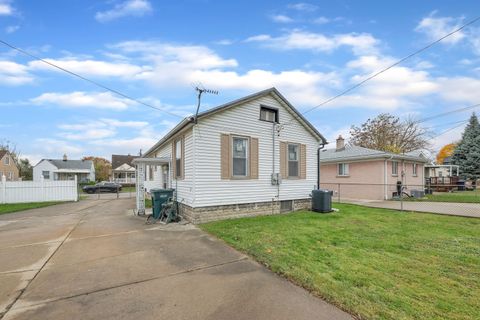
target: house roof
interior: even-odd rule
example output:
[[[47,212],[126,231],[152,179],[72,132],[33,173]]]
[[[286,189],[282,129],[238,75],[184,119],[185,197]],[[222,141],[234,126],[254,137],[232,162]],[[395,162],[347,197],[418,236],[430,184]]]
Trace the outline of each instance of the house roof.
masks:
[[[1,159],[9,152],[7,150],[0,150],[0,159]]]
[[[320,157],[320,163],[327,163],[332,162],[345,161],[379,159],[384,159],[389,158],[401,160],[408,160],[422,162],[427,162],[427,160],[422,154],[416,153],[402,154],[398,154],[371,149],[353,145],[347,145],[342,149],[337,151],[336,149],[327,149],[322,151]]]
[[[133,159],[137,158],[139,156],[125,155],[112,155],[112,169],[116,169],[122,165],[125,164],[129,164],[127,165],[132,166],[132,163]]]
[[[59,169],[76,170],[90,170],[93,164],[93,160],[67,160],[65,161],[61,159],[44,159]]]
[[[272,94],[281,101],[297,116],[299,121],[313,133],[318,139],[323,141],[326,145],[328,143],[324,136],[292,105],[290,103],[276,88],[272,87],[272,88],[267,89],[224,104],[202,112],[198,113],[197,119],[202,119],[214,114],[239,105],[246,102],[271,94]],[[193,115],[185,118],[158,142],[146,152],[144,156],[148,156],[151,152],[155,150],[177,133],[195,121]]]

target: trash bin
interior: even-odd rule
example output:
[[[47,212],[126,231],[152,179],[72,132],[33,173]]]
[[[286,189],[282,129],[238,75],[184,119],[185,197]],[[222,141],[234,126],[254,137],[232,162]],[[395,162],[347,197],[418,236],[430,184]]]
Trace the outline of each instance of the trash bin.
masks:
[[[465,191],[466,189],[466,184],[465,180],[459,180],[457,183],[458,192],[459,191]]]
[[[312,191],[312,210],[316,212],[326,213],[332,211],[332,204],[331,206],[333,192],[328,190],[318,189]]]
[[[153,215],[155,219],[158,219],[160,216],[162,205],[167,202],[168,199],[173,197],[174,189],[151,189],[150,192],[152,196],[152,203]]]

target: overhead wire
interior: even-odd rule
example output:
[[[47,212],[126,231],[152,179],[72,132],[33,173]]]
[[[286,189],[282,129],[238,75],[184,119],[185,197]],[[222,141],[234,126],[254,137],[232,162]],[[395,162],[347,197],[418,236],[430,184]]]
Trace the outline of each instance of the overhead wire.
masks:
[[[161,108],[152,105],[136,98],[132,97],[117,90],[109,87],[98,82],[90,79],[86,77],[74,72],[67,69],[49,61],[39,57],[27,51],[13,45],[5,41],[0,39],[0,43],[23,54],[39,61],[69,74],[80,79],[90,83],[114,94],[147,107],[157,110],[176,117],[184,119],[185,118],[177,114]]]

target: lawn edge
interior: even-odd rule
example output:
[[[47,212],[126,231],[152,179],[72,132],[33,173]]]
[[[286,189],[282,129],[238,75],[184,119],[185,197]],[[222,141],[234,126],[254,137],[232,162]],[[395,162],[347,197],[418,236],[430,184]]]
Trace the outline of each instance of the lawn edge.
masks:
[[[342,305],[339,305],[336,301],[331,301],[325,297],[309,288],[302,285],[294,279],[283,273],[273,271],[269,265],[256,259],[256,258],[249,253],[241,250],[233,246],[227,242],[223,239],[203,228],[202,229],[202,225],[206,225],[211,222],[206,222],[197,225],[202,231],[213,237],[237,252],[243,254],[256,263],[264,267],[269,271],[275,275],[289,282],[294,285],[303,289],[316,298],[320,299],[329,304],[347,313],[355,319],[360,320],[364,319],[361,315],[353,313]],[[286,214],[298,213],[306,211],[304,210],[298,210]],[[233,219],[228,220],[233,220],[249,218],[255,218],[255,216],[250,217],[245,217]],[[274,215],[266,215],[269,216],[276,216]],[[211,221],[212,222],[216,221]]]

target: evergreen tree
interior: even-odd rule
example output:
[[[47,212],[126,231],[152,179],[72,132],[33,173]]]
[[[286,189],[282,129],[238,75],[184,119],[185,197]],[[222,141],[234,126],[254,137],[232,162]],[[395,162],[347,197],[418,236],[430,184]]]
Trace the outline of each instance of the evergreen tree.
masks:
[[[462,138],[455,150],[452,159],[452,164],[459,165],[460,175],[465,178],[475,180],[480,178],[480,125],[477,117],[474,112],[470,118],[469,122],[462,135]]]

